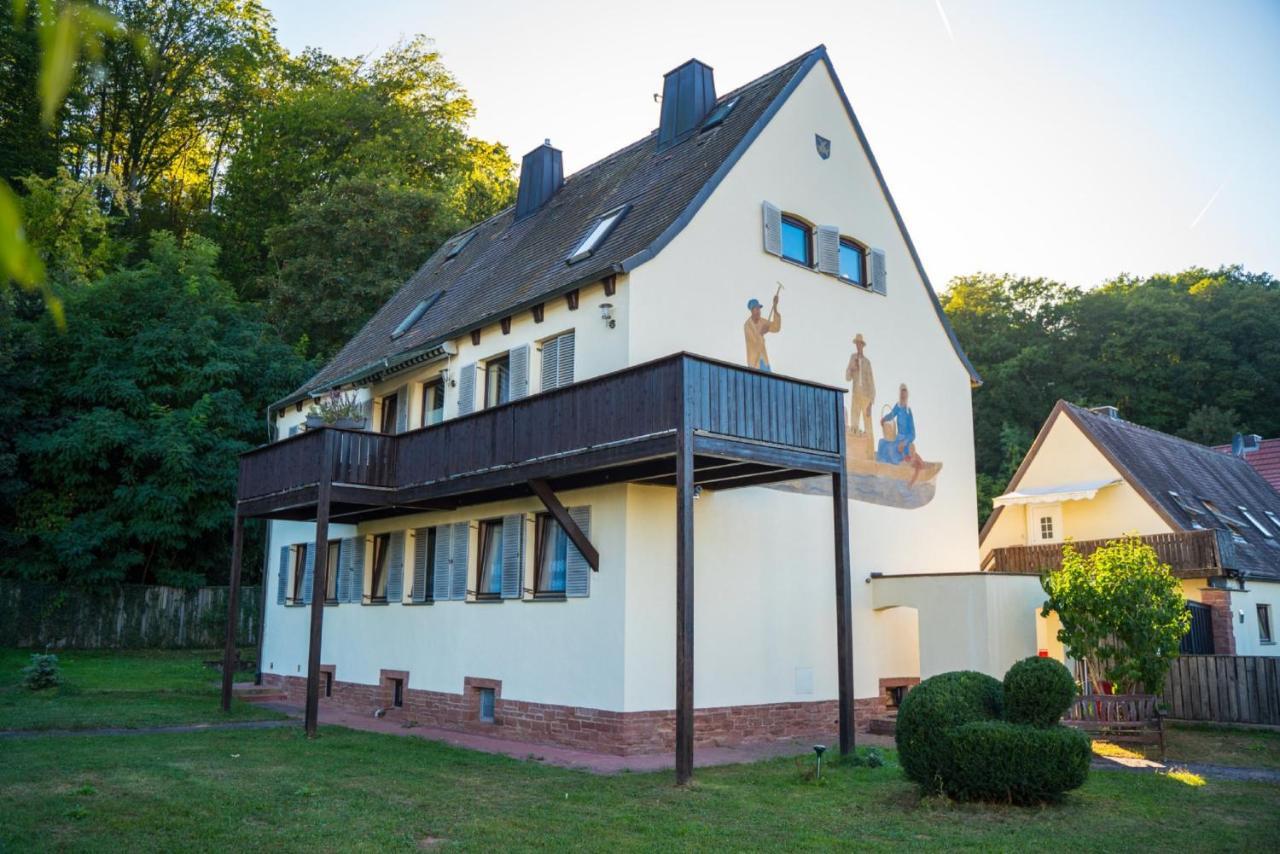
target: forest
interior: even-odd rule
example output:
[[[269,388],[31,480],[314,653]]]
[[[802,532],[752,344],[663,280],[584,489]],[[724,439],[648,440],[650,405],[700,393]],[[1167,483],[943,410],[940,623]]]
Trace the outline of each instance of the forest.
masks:
[[[61,31],[48,20],[52,2],[25,0],[0,8],[0,177],[17,197],[28,242],[43,269],[45,291],[0,286],[0,552],[0,575],[95,586],[114,583],[215,584],[226,580],[238,453],[264,441],[266,407],[301,384],[452,232],[505,208],[514,195],[514,163],[504,145],[468,134],[476,108],[429,38],[410,38],[374,56],[334,57],[313,49],[292,55],[278,43],[269,14],[253,0],[110,0],[80,7],[111,15],[62,83],[66,91],[50,113],[41,50]],[[984,384],[973,392],[981,520],[1056,400],[1115,405],[1131,420],[1202,442],[1227,442],[1236,430],[1280,436],[1280,283],[1270,276],[1227,266],[1142,278],[1122,276],[1090,290],[1042,279],[978,274],[953,280],[940,298]],[[250,530],[245,563],[251,581],[261,561],[262,530]]]

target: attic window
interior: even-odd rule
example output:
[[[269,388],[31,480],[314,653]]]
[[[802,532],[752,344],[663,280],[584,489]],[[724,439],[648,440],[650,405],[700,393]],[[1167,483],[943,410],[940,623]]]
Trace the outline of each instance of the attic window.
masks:
[[[567,263],[572,264],[591,256],[604,241],[629,209],[630,205],[623,205],[601,216],[578,246],[566,259]]]
[[[735,97],[719,105],[711,112],[703,123],[699,131],[701,133],[709,130],[723,123],[739,101],[741,97]]]
[[[1243,516],[1265,537],[1269,539],[1274,535],[1244,506],[1239,506],[1238,509]]]
[[[444,260],[450,260],[456,257],[469,243],[475,237],[475,232],[473,231],[454,239],[447,247]]]
[[[418,303],[391,333],[391,339],[397,339],[405,334],[413,325],[419,321],[431,306],[435,304],[442,295],[444,291],[438,291]]]
[[[1272,523],[1276,528],[1278,530],[1280,530],[1280,517],[1276,517],[1278,515],[1271,511],[1264,511],[1265,514]]]
[[[1198,519],[1203,515],[1202,511],[1194,507],[1184,500],[1178,492],[1171,490],[1168,493],[1180,509],[1182,509],[1190,518],[1192,528],[1198,530],[1204,529],[1204,525]]]
[[[1209,512],[1214,516],[1216,520],[1229,530],[1233,538],[1237,542],[1247,542],[1239,525],[1235,520],[1227,516],[1211,501],[1207,499],[1201,499],[1201,501]]]

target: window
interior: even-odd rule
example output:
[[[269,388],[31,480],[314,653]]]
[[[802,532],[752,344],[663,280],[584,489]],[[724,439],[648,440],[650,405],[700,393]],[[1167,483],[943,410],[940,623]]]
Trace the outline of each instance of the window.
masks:
[[[442,423],[444,414],[444,402],[445,392],[443,382],[439,379],[434,379],[423,383],[423,399],[420,426],[424,427]]]
[[[629,206],[624,205],[605,214],[599,218],[586,236],[566,259],[567,263],[572,264],[590,256],[604,241],[610,233],[627,212]]]
[[[436,552],[438,540],[438,527],[430,527],[419,531],[416,536],[425,537],[425,544],[420,544],[423,552],[423,560],[422,587],[414,597],[415,601],[422,602],[432,602],[434,598],[434,591],[436,567]],[[415,588],[418,582],[415,578]]]
[[[326,576],[325,603],[337,603],[337,582],[339,571],[340,540],[330,540],[328,544]]]
[[[713,128],[723,123],[739,101],[740,97],[735,97],[715,107],[704,121],[699,132],[704,132]]]
[[[1280,518],[1273,511],[1264,511],[1264,513],[1278,531],[1280,531]]]
[[[391,534],[376,534],[373,539],[372,572],[370,588],[370,602],[387,602],[387,575],[386,570]]]
[[[782,257],[808,267],[812,266],[812,229],[807,224],[796,218],[784,215],[781,220],[781,233]]]
[[[1188,502],[1184,500],[1180,493],[1170,490],[1168,493],[1180,509],[1182,509],[1190,518],[1191,527],[1196,530],[1201,530],[1205,527],[1200,520],[1203,514],[1201,510],[1193,506]]]
[[[397,426],[398,404],[399,406],[398,394],[393,394],[385,396],[381,400],[381,412],[380,431],[383,433],[395,433]]]
[[[535,597],[563,597],[565,593],[566,569],[569,538],[561,525],[548,513],[538,514],[535,536]]]
[[[461,253],[461,252],[475,236],[476,232],[473,231],[454,239],[449,245],[445,255],[445,260],[451,260]]]
[[[1054,539],[1053,516],[1042,516],[1039,520],[1040,535],[1042,540],[1050,540]]]
[[[393,694],[392,703],[394,707],[399,708],[403,707],[404,701],[404,680],[400,678],[394,678],[392,681]]]
[[[1211,501],[1207,499],[1201,499],[1202,503],[1209,512],[1224,527],[1231,532],[1234,541],[1241,543],[1247,542],[1242,530],[1236,521],[1227,516]]]
[[[427,299],[419,302],[391,333],[391,338],[396,339],[404,335],[425,313],[430,305]]]
[[[501,597],[503,556],[503,524],[501,519],[481,521],[479,531],[479,559],[477,577],[477,599],[497,599]]]
[[[333,679],[333,671],[324,671],[324,697],[332,697]]]
[[[866,286],[866,249],[859,244],[847,238],[841,238],[839,246],[839,274],[841,278],[854,284]]]
[[[1271,616],[1271,606],[1268,604],[1257,604],[1257,615],[1259,627],[1259,634],[1260,642],[1266,644],[1274,643],[1274,637],[1272,629]]]
[[[509,359],[506,355],[486,362],[484,369],[485,375],[485,408],[492,407],[508,402],[510,391],[510,380]]]
[[[571,384],[574,380],[575,334],[573,330],[544,341],[541,347],[541,372],[540,387],[543,392]]]
[[[479,709],[479,720],[483,722],[491,723],[495,721],[495,707],[496,703],[495,690],[492,688],[484,687],[478,689]]]
[[[1238,509],[1243,516],[1265,537],[1269,539],[1273,536],[1271,532],[1245,507],[1239,505]]]
[[[304,602],[304,581],[307,552],[308,548],[307,544],[299,544],[294,548],[293,575],[293,584],[292,603],[300,603]]]

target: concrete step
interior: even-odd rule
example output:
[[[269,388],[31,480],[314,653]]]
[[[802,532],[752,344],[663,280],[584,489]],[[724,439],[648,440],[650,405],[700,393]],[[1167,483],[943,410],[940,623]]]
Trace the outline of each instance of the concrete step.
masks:
[[[869,723],[868,728],[868,732],[879,735],[892,736],[896,734],[896,713],[895,715],[873,718]]]
[[[241,684],[233,687],[233,696],[249,702],[263,702],[287,700],[287,694],[278,688],[270,686],[260,686],[249,684]]]

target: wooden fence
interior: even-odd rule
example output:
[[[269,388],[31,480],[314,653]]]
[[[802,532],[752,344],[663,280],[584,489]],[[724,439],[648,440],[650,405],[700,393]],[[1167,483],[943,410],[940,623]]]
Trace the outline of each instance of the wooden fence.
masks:
[[[1184,655],[1175,660],[1165,683],[1162,699],[1169,717],[1183,720],[1280,725],[1280,656]]]
[[[35,582],[0,580],[0,646],[31,648],[197,648],[220,647],[225,640],[227,587],[178,588],[159,586],[125,585],[89,590]],[[241,592],[237,636],[242,645],[254,645],[260,625],[261,587],[244,587]]]

